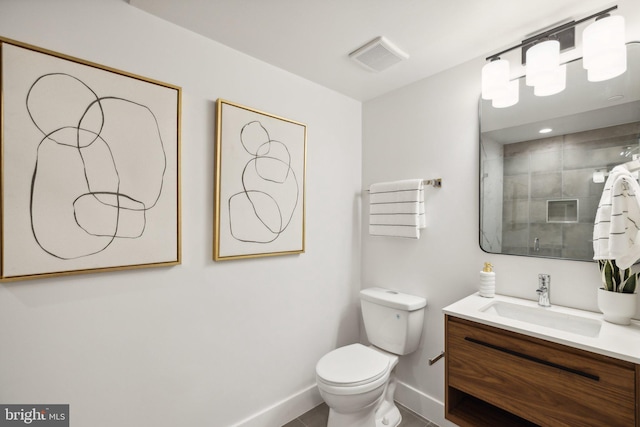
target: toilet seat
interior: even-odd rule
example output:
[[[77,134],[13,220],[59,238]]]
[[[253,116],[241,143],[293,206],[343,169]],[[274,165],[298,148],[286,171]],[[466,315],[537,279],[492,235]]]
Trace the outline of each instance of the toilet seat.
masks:
[[[332,351],[321,358],[316,367],[316,373],[318,383],[324,390],[343,395],[364,393],[385,384],[389,377],[391,369],[391,362],[389,357],[382,353],[360,344],[352,344]]]

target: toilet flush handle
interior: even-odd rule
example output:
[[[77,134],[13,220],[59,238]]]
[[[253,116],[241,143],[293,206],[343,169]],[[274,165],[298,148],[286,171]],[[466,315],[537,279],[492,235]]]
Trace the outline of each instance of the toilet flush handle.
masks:
[[[444,357],[445,353],[443,350],[440,354],[428,360],[429,366],[433,365],[435,363],[443,357]]]

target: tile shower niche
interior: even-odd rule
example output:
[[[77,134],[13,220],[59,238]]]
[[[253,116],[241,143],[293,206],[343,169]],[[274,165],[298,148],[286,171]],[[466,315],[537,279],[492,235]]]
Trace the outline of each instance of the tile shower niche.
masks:
[[[547,200],[547,223],[578,223],[578,199],[568,199],[566,200]]]

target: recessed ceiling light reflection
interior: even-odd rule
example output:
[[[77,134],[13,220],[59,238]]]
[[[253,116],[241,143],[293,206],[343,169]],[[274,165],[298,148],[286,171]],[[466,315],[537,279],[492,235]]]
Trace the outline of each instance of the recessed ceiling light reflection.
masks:
[[[552,128],[542,128],[544,129],[540,129],[539,132],[540,134],[544,134],[552,132]]]

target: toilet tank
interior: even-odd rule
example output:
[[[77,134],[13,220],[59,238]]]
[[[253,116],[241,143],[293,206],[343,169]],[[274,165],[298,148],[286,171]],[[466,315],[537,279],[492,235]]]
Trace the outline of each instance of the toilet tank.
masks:
[[[426,304],[426,299],[421,297],[402,293],[382,288],[369,288],[361,290],[360,295],[363,319],[368,340],[375,346],[392,353],[399,355],[409,354],[417,349],[420,340],[424,322],[424,311]]]

